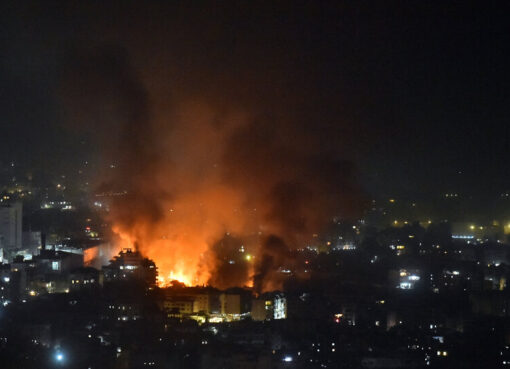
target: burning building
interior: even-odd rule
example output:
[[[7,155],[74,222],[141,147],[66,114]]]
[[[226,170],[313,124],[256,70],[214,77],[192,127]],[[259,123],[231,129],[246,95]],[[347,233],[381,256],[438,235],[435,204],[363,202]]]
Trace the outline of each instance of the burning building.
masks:
[[[142,256],[140,252],[129,248],[125,248],[111,260],[109,265],[103,267],[102,270],[105,282],[135,280],[143,281],[150,289],[156,285],[157,271],[155,263],[151,260]]]
[[[139,37],[128,37],[118,45],[81,46],[72,50],[63,69],[60,91],[69,123],[75,129],[77,124],[91,140],[91,150],[99,150],[102,166],[92,184],[98,193],[119,194],[111,197],[105,222],[112,226],[115,249],[131,248],[156,262],[159,269],[159,284],[163,285],[175,279],[190,285],[210,284],[218,288],[253,285],[258,293],[281,288],[279,268],[292,262],[289,251],[304,246],[335,217],[358,217],[366,198],[356,181],[356,172],[341,145],[349,140],[339,111],[329,111],[328,119],[324,119],[325,111],[339,105],[337,100],[319,108],[308,88],[285,88],[288,69],[275,70],[273,57],[266,60],[267,64],[251,63],[252,57],[242,57],[233,69],[222,62],[212,69],[200,51],[196,69],[189,64],[175,65],[177,52],[167,52],[169,43],[155,47],[149,54],[155,57],[137,57],[146,44],[133,47],[130,43]],[[227,234],[234,235],[239,242],[224,242],[222,247],[214,248]],[[251,252],[243,260],[236,260],[241,245]],[[188,45],[182,45],[182,60],[187,60]],[[129,275],[124,269],[107,275]],[[155,33],[169,27],[166,21]],[[118,34],[127,35],[133,30],[128,29]],[[149,30],[145,26],[139,31],[145,34]],[[157,59],[157,65],[147,65]]]

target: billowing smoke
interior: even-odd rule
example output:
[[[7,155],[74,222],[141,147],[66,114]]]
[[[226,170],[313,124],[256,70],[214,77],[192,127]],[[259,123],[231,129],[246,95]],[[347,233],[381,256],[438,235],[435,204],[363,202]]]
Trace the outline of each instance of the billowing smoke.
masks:
[[[253,287],[255,292],[259,293],[266,289],[271,289],[276,288],[282,283],[282,275],[279,269],[284,265],[289,263],[291,256],[289,248],[282,239],[274,235],[270,235],[262,243],[258,253],[259,259],[256,264],[256,268],[253,277]]]
[[[208,282],[214,286],[219,286],[224,288],[229,287],[243,286],[250,280],[251,276],[250,260],[245,259],[249,254],[242,240],[226,234],[222,239],[215,243],[210,249],[207,255],[211,262],[212,266],[212,271]]]
[[[187,283],[212,284],[218,287],[253,284],[257,292],[278,287],[278,270],[290,257],[290,250],[303,246],[336,216],[355,217],[362,207],[363,197],[355,180],[355,169],[345,157],[343,145],[349,138],[350,126],[341,115],[339,97],[333,93],[326,96],[320,87],[322,77],[316,77],[317,68],[299,54],[299,47],[285,32],[269,41],[250,23],[237,24],[227,13],[225,26],[220,26],[221,21],[199,16],[201,31],[163,17],[136,19],[131,23],[117,25],[111,33],[100,27],[109,43],[98,41],[97,36],[66,51],[60,93],[66,109],[65,120],[85,130],[91,143],[91,150],[100,152],[99,160],[105,169],[98,172],[95,185],[98,192],[111,194],[112,201],[108,218],[120,246],[136,246],[148,257],[154,259],[164,280],[178,279]]]

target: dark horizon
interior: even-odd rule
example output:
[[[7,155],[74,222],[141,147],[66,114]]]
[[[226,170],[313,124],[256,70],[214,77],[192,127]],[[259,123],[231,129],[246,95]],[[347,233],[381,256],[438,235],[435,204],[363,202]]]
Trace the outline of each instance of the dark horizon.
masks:
[[[123,49],[147,85],[149,73],[181,88],[203,83],[203,89],[217,90],[220,84],[232,90],[241,106],[249,99],[271,110],[265,95],[269,92],[271,103],[303,108],[302,125],[312,132],[327,145],[339,145],[342,157],[353,162],[364,189],[373,198],[398,197],[411,200],[427,201],[449,191],[477,197],[496,196],[510,188],[510,172],[506,162],[510,156],[510,130],[505,122],[509,97],[505,87],[510,82],[509,61],[510,57],[505,6],[500,3],[473,4],[462,2],[432,3],[412,2],[370,3],[306,2],[294,7],[285,2],[274,4],[253,3],[243,9],[230,2],[210,7],[216,19],[211,21],[207,13],[208,6],[154,3],[147,6],[131,3],[94,5],[78,2],[64,4],[20,2],[7,5],[2,13],[3,35],[0,44],[3,56],[0,78],[3,86],[1,98],[3,129],[0,147],[0,162],[4,167],[13,162],[34,172],[43,172],[50,177],[73,173],[85,160],[108,167],[107,159],[100,157],[94,133],[78,131],[69,120],[61,96],[62,72],[75,52],[105,46]],[[150,59],[162,58],[170,64],[167,72]],[[249,92],[234,79],[255,84]],[[150,100],[154,92],[147,86]],[[229,91],[222,98],[231,98]]]

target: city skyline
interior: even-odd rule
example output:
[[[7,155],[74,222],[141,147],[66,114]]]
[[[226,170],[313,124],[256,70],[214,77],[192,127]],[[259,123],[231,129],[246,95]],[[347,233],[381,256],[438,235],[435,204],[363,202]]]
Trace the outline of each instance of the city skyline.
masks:
[[[0,294],[0,368],[137,369],[397,369],[508,368],[510,361],[510,127],[506,121],[509,107],[510,57],[509,7],[504,2],[342,1],[44,1],[26,1],[2,3],[0,43]]]

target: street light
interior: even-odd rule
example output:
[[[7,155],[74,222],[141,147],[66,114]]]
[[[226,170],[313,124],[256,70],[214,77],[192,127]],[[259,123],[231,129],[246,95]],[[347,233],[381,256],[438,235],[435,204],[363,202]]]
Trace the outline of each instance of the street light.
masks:
[[[55,354],[55,361],[60,364],[63,363],[63,362],[65,358],[63,353],[59,351],[58,350]]]

